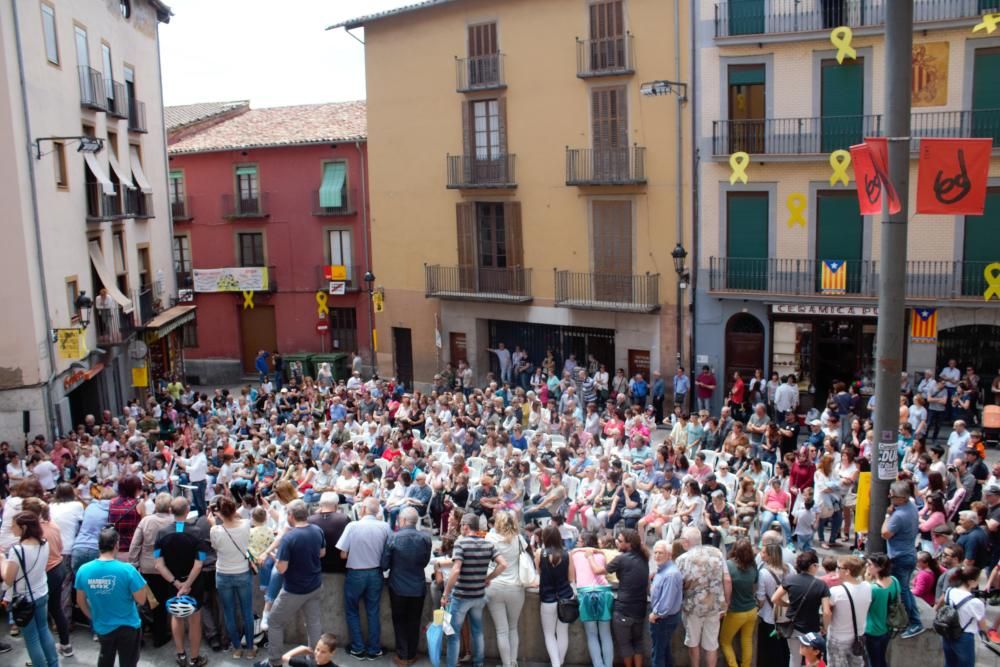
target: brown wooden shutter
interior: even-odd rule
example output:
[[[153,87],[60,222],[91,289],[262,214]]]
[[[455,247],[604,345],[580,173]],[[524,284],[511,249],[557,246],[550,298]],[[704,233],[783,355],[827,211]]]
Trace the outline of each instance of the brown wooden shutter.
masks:
[[[476,251],[476,235],[475,204],[471,202],[459,202],[456,206],[458,274],[460,286],[471,290],[475,283]]]
[[[613,37],[618,37],[624,35],[624,20],[622,0],[612,0],[605,2],[597,2],[590,5],[590,39],[599,39]]]
[[[469,57],[474,57],[494,54],[498,52],[497,43],[497,28],[496,23],[488,23],[469,26],[468,31],[468,53]]]
[[[521,209],[520,201],[504,202],[504,210],[505,240],[507,263],[507,267],[520,267],[524,266]]]
[[[607,127],[607,118],[609,114],[608,107],[608,89],[596,89],[592,91],[592,144],[595,150],[607,146],[608,139],[606,131]]]
[[[601,301],[629,301],[632,295],[632,238],[631,201],[614,201],[594,200],[592,204],[592,216],[594,271],[595,275],[593,285],[595,299]]]
[[[463,147],[464,162],[469,162],[475,155],[475,145],[472,102],[461,102],[462,117]]]
[[[506,98],[502,97],[497,99],[497,117],[499,141],[499,155],[493,156],[497,161],[497,174],[499,182],[511,182],[513,179],[511,172],[511,159],[508,155],[507,136],[507,121]]]

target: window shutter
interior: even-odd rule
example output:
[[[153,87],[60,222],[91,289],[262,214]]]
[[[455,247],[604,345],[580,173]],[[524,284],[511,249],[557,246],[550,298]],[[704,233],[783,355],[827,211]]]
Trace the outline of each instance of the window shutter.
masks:
[[[521,209],[520,201],[504,202],[505,244],[506,248],[507,264],[508,268],[520,268],[524,266]]]
[[[508,155],[507,138],[507,122],[506,99],[504,96],[497,99],[497,109],[499,144],[499,156],[494,156],[498,161],[498,173],[499,179],[503,182],[510,182],[512,179],[509,172],[510,166],[510,159]]]
[[[475,204],[471,202],[460,202],[456,204],[458,270],[460,286],[471,290],[475,283],[476,251],[475,216]]]
[[[607,99],[608,93],[607,89],[592,90],[592,137],[593,147],[597,149],[607,145],[607,137],[605,131],[606,124],[605,120],[608,115]]]

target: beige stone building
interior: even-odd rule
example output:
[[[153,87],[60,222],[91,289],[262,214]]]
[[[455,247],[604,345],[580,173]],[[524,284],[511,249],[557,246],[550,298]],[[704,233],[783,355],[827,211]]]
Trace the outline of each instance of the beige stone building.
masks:
[[[158,37],[159,24],[170,19],[170,9],[158,0],[21,0],[0,4],[0,142],[8,150],[0,164],[0,199],[3,203],[0,304],[6,334],[0,337],[0,439],[20,445],[26,416],[31,434],[65,432],[92,413],[99,421],[104,408],[119,414],[125,403],[159,375],[180,369],[183,324],[193,319],[193,307],[173,304],[175,290],[171,259],[171,221],[168,202]]]

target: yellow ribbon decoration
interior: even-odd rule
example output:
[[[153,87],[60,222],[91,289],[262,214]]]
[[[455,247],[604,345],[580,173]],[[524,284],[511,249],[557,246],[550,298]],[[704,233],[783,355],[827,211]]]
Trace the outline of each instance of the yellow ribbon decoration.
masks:
[[[806,207],[806,197],[801,193],[793,193],[788,196],[786,203],[790,213],[788,221],[788,227],[790,228],[797,224],[806,228],[806,221],[802,214]]]
[[[849,178],[846,170],[851,163],[851,156],[848,150],[840,149],[830,153],[830,162],[833,172],[829,180],[830,185],[833,186],[839,181],[844,185],[849,185]]]
[[[982,21],[973,28],[973,33],[977,32],[981,30],[985,30],[987,34],[992,34],[997,28],[998,23],[1000,23],[1000,14],[989,13],[982,15]]]
[[[315,300],[317,304],[317,314],[321,317],[329,313],[329,307],[327,306],[328,296],[324,291],[317,291],[315,295]]]
[[[748,153],[741,151],[732,154],[729,159],[729,163],[733,171],[730,177],[730,185],[735,184],[737,180],[741,181],[743,184],[747,184],[749,179],[746,173],[746,169],[750,161],[750,157]]]
[[[989,301],[993,296],[1000,300],[1000,262],[993,262],[985,267],[984,272],[984,277],[988,285],[988,289],[984,292],[984,300]]]
[[[853,35],[852,29],[843,25],[832,30],[830,34],[830,41],[838,50],[836,57],[838,64],[842,64],[845,57],[854,60],[857,55],[856,50],[851,47],[851,43]]]
[[[253,299],[254,293],[252,290],[242,290],[243,300],[243,309],[254,309],[254,304]]]

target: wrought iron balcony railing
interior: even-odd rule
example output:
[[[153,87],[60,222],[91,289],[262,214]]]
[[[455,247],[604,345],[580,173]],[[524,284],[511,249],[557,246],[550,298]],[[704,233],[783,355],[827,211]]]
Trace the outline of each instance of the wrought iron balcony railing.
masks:
[[[563,271],[555,270],[555,305],[572,308],[640,313],[650,313],[660,309],[659,291],[659,274],[645,274],[641,275]]]
[[[185,195],[179,196],[171,195],[171,216],[174,221],[186,221],[193,219],[192,208],[192,197]]]
[[[847,274],[843,292],[824,291],[821,286],[821,260],[811,259],[761,258],[709,257],[709,291],[716,293],[762,293],[785,296],[841,296],[878,298],[879,265],[877,260],[846,261]],[[909,260],[906,267],[905,294],[908,299],[919,300],[972,299],[981,301],[988,286],[984,272],[989,262],[933,260]]]
[[[107,102],[108,98],[105,89],[105,79],[102,73],[97,70],[87,66],[81,66],[78,68],[81,96],[81,105],[86,108],[101,111],[107,110]]]
[[[98,345],[120,345],[128,343],[135,332],[135,323],[134,312],[126,313],[120,304],[114,303],[108,308],[94,308],[93,316],[97,334]]]
[[[627,33],[619,36],[588,39],[577,39],[576,43],[577,53],[577,76],[581,78],[633,74],[635,70],[634,58],[633,35]]]
[[[130,131],[141,133],[147,133],[146,114],[146,108],[145,103],[134,98],[129,98],[128,126]]]
[[[644,164],[645,148],[638,146],[625,147],[578,149],[566,147],[566,185],[632,185],[646,183],[646,178]]]
[[[425,265],[425,296],[446,299],[484,301],[514,303],[525,303],[532,301],[531,282],[531,269],[522,267],[490,268],[471,266],[455,266]]]
[[[516,187],[514,169],[516,156],[512,154],[505,154],[493,157],[463,156],[446,155],[447,169],[447,189],[510,188]]]
[[[504,72],[504,54],[498,53],[482,55],[465,58],[456,58],[456,91],[461,92],[467,92],[502,89],[506,87]]]
[[[327,216],[340,216],[356,214],[357,188],[345,188],[341,191],[340,204],[335,206],[329,205],[323,206],[324,203],[330,204],[334,202],[321,202],[321,197],[320,190],[313,191],[312,196],[312,211],[313,215],[318,217]]]
[[[269,193],[257,193],[253,195],[244,195],[222,194],[222,201],[223,217],[232,218],[260,218],[269,216]]]

